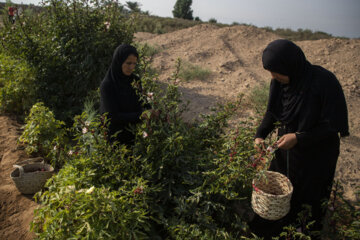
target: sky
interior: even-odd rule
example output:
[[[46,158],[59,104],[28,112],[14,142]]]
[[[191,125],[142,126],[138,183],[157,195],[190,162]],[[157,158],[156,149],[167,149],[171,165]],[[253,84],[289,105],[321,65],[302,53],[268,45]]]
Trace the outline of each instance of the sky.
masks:
[[[300,29],[299,28],[325,32],[338,37],[360,38],[360,0],[193,0],[192,7],[194,17],[198,17],[203,21],[207,21],[211,18],[215,18],[218,23],[223,23],[230,24],[235,22],[254,25],[258,27],[287,28],[294,30]],[[140,3],[141,11],[149,11],[150,14],[162,17],[173,17],[172,13],[176,0],[132,0]],[[22,3],[26,4],[31,3],[37,5],[40,0],[11,0],[15,3]],[[130,0],[122,1],[119,2],[123,4]]]

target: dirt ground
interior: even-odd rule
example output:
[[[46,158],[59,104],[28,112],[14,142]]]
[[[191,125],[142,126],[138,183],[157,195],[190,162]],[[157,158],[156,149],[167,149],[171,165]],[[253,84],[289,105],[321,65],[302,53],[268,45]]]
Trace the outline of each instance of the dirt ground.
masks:
[[[5,116],[0,116],[0,194],[0,239],[5,240],[17,240],[21,239],[24,240],[33,239],[33,235],[29,230],[29,225],[33,216],[33,212],[37,205],[33,200],[31,195],[22,195],[15,186],[10,177],[11,172],[14,170],[13,165],[27,158],[26,153],[18,147],[17,140],[21,133],[21,127],[15,120]]]
[[[154,57],[153,68],[159,72],[159,80],[165,84],[175,68],[176,59],[181,58],[183,60],[210,70],[212,75],[206,80],[194,80],[187,82],[181,82],[179,85],[185,99],[190,101],[190,108],[185,118],[190,119],[200,113],[208,113],[211,107],[219,103],[236,98],[239,93],[248,94],[257,84],[264,83],[269,84],[270,76],[262,67],[261,60],[262,51],[268,43],[281,37],[252,26],[236,26],[221,28],[205,24],[167,34],[157,35],[146,33],[136,33],[136,42],[147,43],[160,49]],[[346,198],[352,201],[360,201],[355,194],[356,187],[360,187],[360,79],[360,39],[330,39],[328,40],[304,41],[296,42],[303,50],[307,58],[311,63],[323,66],[334,73],[338,78],[344,90],[348,106],[351,137],[343,138],[341,142],[341,152],[336,171],[336,177],[343,184]],[[29,232],[29,224],[33,216],[33,211],[37,205],[30,196],[23,195],[19,193],[10,178],[10,174],[13,169],[12,165],[27,158],[26,153],[17,146],[17,139],[21,133],[20,125],[12,118],[0,115],[0,239],[31,239],[35,236]]]

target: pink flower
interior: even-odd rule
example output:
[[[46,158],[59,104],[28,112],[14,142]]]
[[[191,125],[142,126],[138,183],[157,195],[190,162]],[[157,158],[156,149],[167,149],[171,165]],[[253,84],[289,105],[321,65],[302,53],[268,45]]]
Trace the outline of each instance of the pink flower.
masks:
[[[143,138],[147,138],[148,137],[148,133],[144,131],[143,134]]]
[[[88,132],[88,127],[87,129],[86,127],[82,129],[82,133],[85,134]]]
[[[143,192],[143,187],[141,186],[139,187],[134,190],[134,194],[142,194]]]
[[[107,21],[105,22],[104,23],[105,27],[108,31],[111,25],[111,23]]]
[[[267,147],[267,152],[271,153],[272,155],[276,150],[277,149],[270,146]]]
[[[149,101],[149,102],[153,100],[153,92],[148,92],[147,95],[147,101]]]

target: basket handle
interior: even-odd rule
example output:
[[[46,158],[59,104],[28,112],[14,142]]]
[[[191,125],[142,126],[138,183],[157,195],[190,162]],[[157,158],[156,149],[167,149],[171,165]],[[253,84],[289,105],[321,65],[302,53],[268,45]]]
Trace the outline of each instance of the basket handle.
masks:
[[[19,177],[22,177],[24,173],[24,168],[22,166],[18,165],[13,165],[14,168],[18,168],[19,170]]]
[[[34,162],[32,163],[39,162],[44,164],[44,159],[41,157],[35,157],[37,158],[33,158],[27,159],[17,163],[17,164],[21,165],[19,164],[24,164]]]

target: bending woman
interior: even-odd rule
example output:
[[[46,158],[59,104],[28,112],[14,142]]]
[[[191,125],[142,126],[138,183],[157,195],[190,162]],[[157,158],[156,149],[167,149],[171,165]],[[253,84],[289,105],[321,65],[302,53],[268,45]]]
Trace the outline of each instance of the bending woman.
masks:
[[[312,209],[312,217],[316,221],[313,230],[321,230],[322,222],[325,212],[321,206],[322,202],[329,199],[338,157],[340,144],[339,136],[349,136],[348,119],[346,102],[342,88],[334,74],[322,67],[310,64],[306,59],[302,50],[291,41],[280,39],[272,42],[266,47],[262,55],[263,67],[270,72],[272,77],[267,111],[256,133],[255,144],[262,144],[267,135],[273,130],[275,122],[280,122],[281,126],[278,132],[279,139],[277,143],[279,148],[275,154],[275,158],[271,163],[269,170],[276,171],[288,176],[294,187],[291,203],[290,213],[283,219],[276,221],[267,221],[257,216],[250,225],[254,231],[265,237],[276,236],[284,225],[295,222],[297,215],[302,209],[303,204],[310,205]],[[287,165],[287,152],[289,157]]]
[[[133,86],[134,81],[138,82],[137,86],[140,86],[139,78],[133,74],[133,72],[136,66],[139,56],[136,49],[130,45],[124,44],[117,47],[114,53],[112,62],[101,84],[100,89],[101,96],[100,101],[100,114],[107,113],[110,120],[109,133],[109,138],[110,142],[118,141],[122,144],[133,144],[135,137],[129,129],[128,129],[131,124],[137,124],[140,120],[140,116],[142,113],[142,105],[140,99]],[[112,136],[117,133],[116,137]]]

